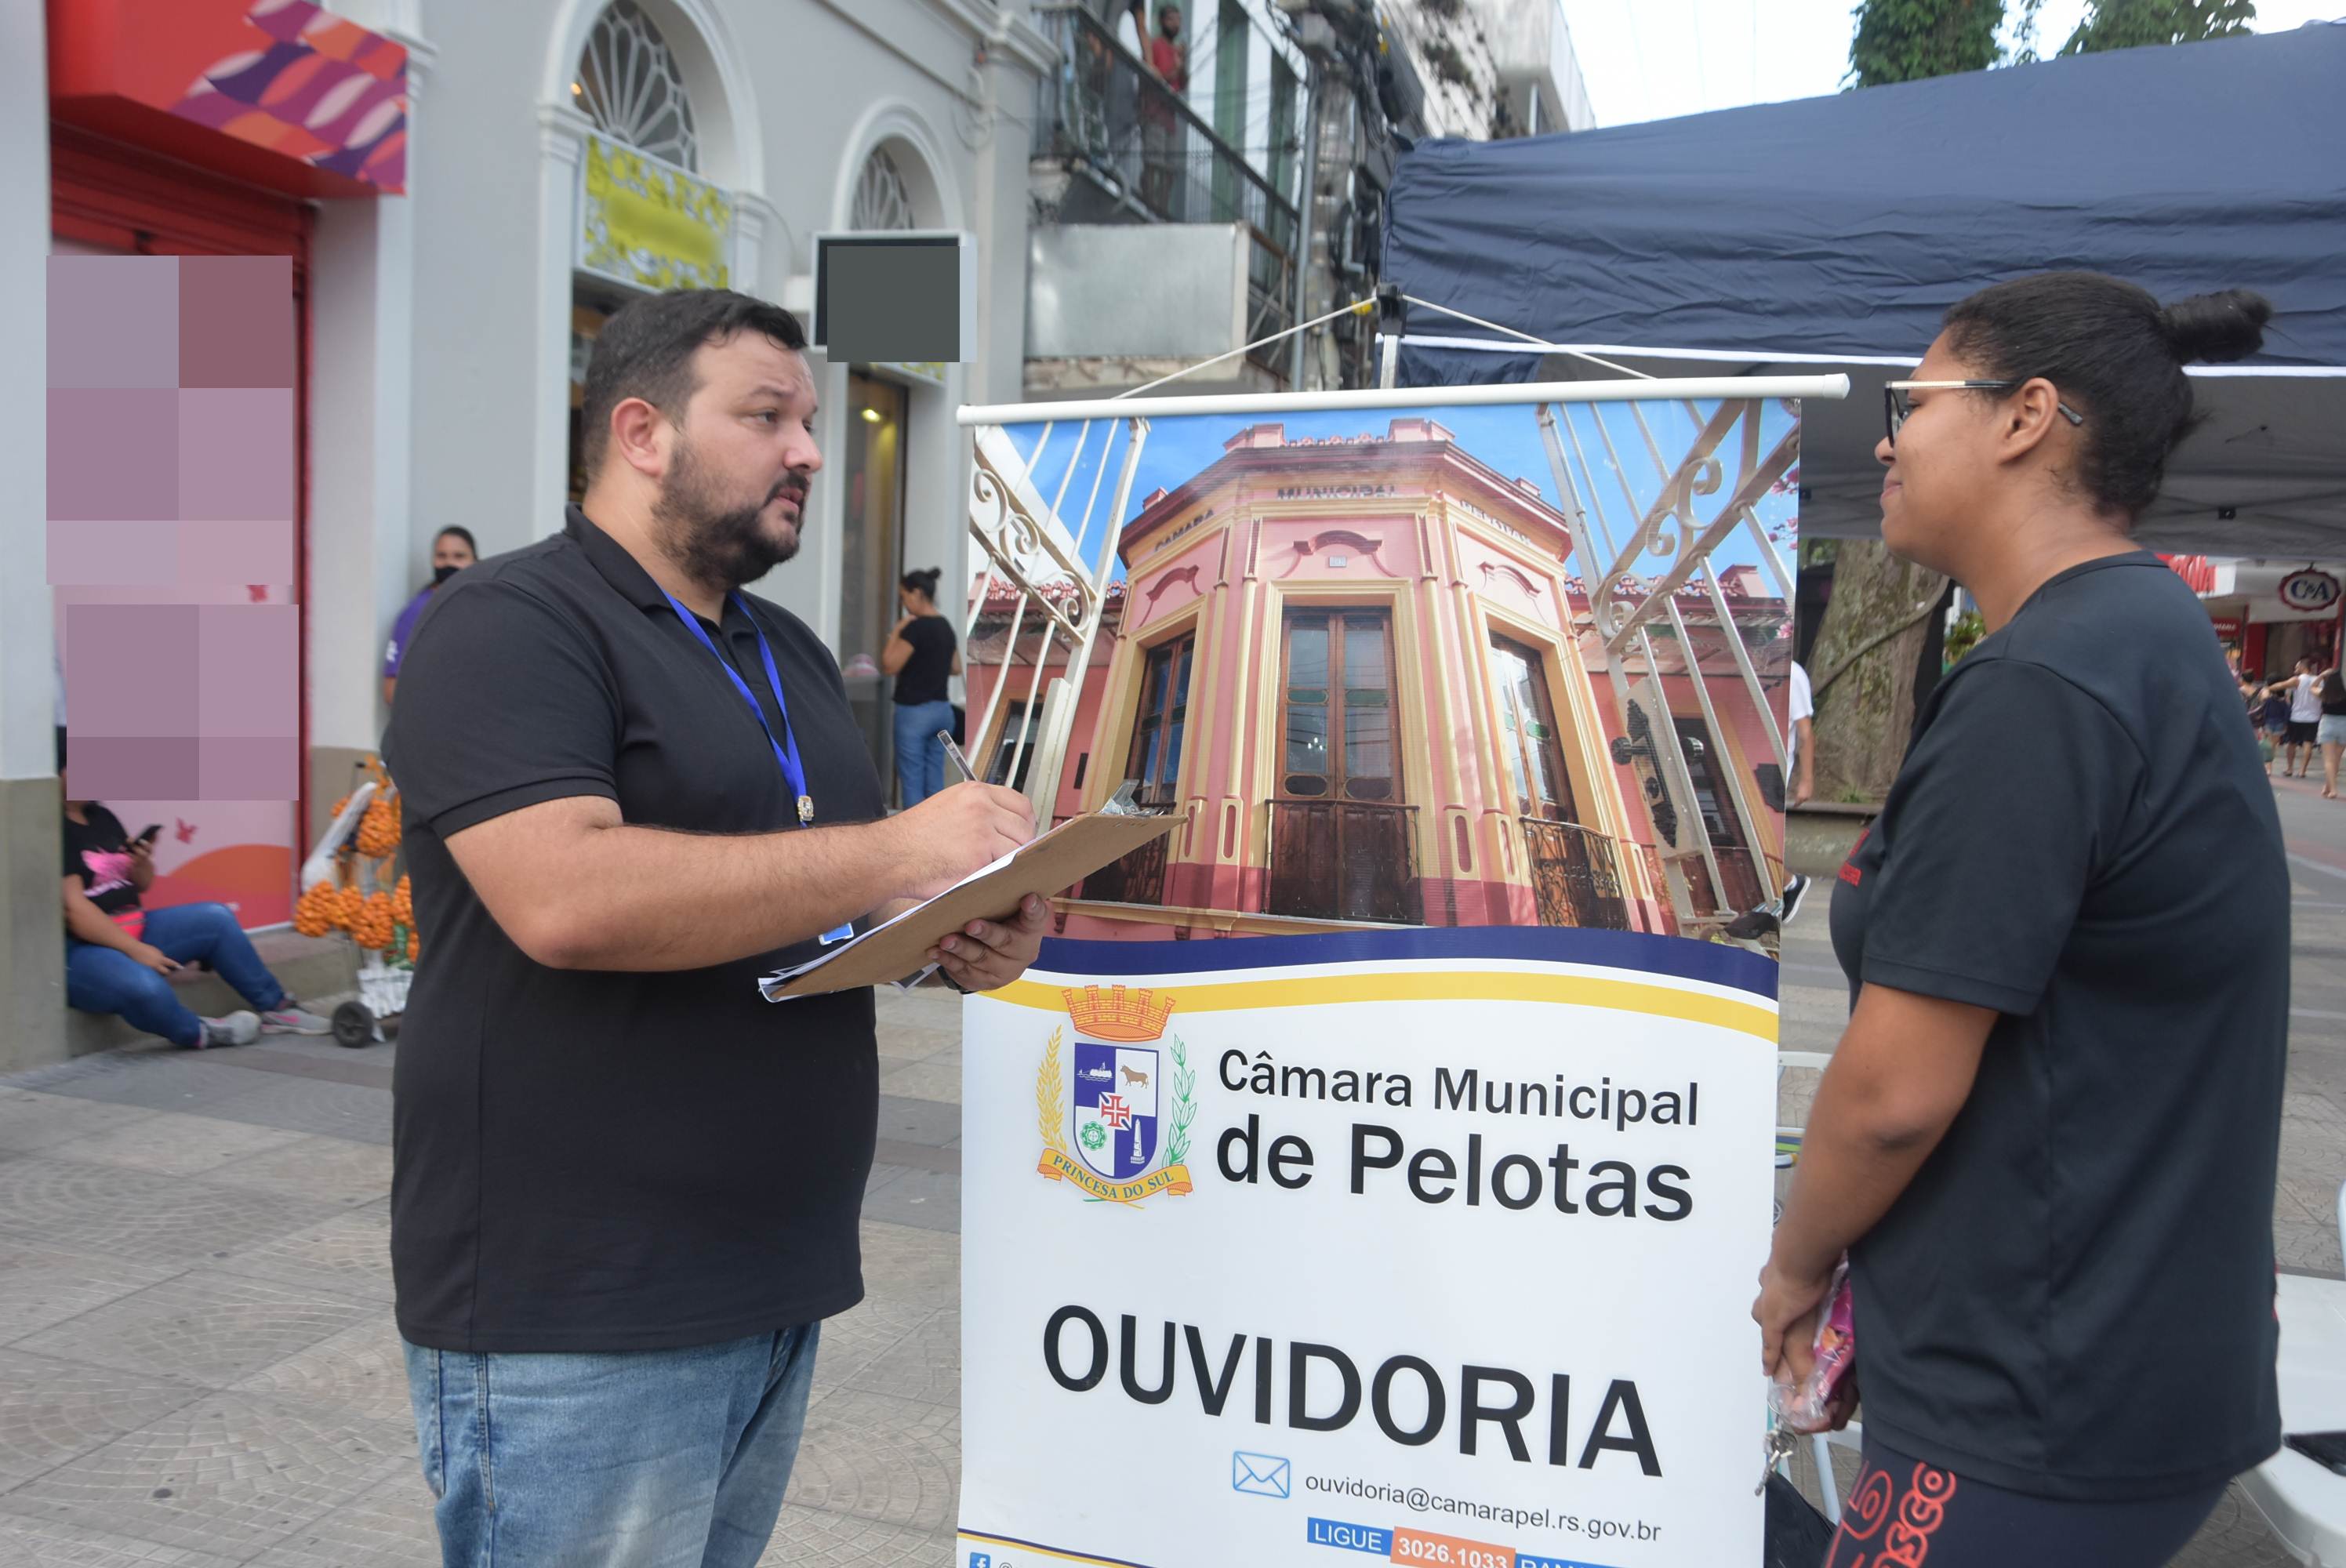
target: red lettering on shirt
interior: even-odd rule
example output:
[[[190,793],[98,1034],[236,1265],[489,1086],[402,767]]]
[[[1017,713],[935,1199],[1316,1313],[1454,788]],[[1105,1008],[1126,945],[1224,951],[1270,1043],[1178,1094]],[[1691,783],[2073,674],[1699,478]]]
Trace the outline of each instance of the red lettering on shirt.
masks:
[[[1853,847],[1849,859],[1840,870],[1838,874],[1841,881],[1851,886],[1861,885],[1863,873],[1856,863],[1856,859],[1871,831],[1870,826],[1862,831],[1860,837]]]

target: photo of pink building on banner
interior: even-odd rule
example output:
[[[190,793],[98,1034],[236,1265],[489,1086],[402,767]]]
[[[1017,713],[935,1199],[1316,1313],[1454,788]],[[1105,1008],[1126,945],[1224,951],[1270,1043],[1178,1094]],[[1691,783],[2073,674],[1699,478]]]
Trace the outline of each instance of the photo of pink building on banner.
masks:
[[[1039,792],[1035,768],[1056,766],[1052,820],[1098,809],[1128,785],[1134,805],[1180,813],[1180,830],[1072,888],[1057,905],[1064,935],[1101,939],[1201,938],[1392,925],[1565,925],[1701,935],[1774,897],[1782,881],[1782,710],[1789,655],[1786,597],[1720,545],[1789,533],[1797,485],[1797,404],[1753,402],[1481,408],[1351,416],[1158,418],[1096,430],[980,429],[971,522],[991,561],[968,609],[970,749],[983,775]],[[1517,470],[1547,468],[1547,487]]]

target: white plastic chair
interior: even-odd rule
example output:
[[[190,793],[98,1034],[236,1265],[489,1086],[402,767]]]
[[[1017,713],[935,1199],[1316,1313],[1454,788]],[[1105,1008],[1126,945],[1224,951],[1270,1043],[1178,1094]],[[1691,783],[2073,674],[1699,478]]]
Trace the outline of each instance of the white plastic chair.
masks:
[[[1778,1145],[1774,1167],[1780,1170],[1790,1168],[1796,1162],[1799,1143],[1804,1135],[1804,1127],[1780,1124],[1776,1127]],[[1831,1054],[1798,1051],[1779,1051],[1779,1091],[1783,1072],[1788,1066],[1822,1072],[1831,1062]]]
[[[2283,1432],[2319,1432],[2346,1429],[2346,1282],[2285,1274],[2276,1279],[2276,1310],[2280,1320],[2279,1387]],[[2295,1559],[2311,1568],[2346,1568],[2346,1479],[2287,1446],[2239,1482],[2273,1532]],[[2346,1252],[2346,1183],[2339,1192],[2341,1252]]]

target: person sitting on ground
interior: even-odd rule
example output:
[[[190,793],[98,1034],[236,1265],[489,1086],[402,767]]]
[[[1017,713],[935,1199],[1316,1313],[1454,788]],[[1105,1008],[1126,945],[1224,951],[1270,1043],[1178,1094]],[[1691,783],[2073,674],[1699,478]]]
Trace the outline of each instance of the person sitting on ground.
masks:
[[[76,1009],[97,1013],[118,1013],[138,1028],[189,1049],[250,1044],[261,1033],[326,1034],[330,1021],[303,1009],[284,991],[259,957],[230,909],[214,901],[143,910],[140,900],[155,877],[151,835],[130,840],[117,817],[98,802],[68,800],[65,803],[63,899],[66,935],[67,1003]],[[215,1019],[199,1017],[176,993],[168,976],[190,962],[207,964],[253,1006]]]

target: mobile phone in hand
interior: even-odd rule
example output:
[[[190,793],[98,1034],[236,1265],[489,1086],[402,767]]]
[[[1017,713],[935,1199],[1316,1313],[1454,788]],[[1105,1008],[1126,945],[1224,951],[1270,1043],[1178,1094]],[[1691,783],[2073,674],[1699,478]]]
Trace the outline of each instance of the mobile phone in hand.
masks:
[[[133,839],[133,844],[145,844],[150,846],[157,841],[162,830],[162,824],[150,824]]]

